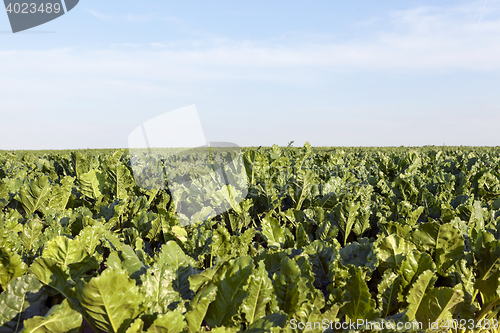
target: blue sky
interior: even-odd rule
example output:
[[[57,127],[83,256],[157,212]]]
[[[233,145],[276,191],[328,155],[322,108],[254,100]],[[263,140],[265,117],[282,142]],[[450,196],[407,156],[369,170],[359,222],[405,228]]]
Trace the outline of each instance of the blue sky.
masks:
[[[308,141],[314,146],[486,145],[497,146],[500,142],[500,1],[295,1],[291,0],[253,1],[113,1],[82,0],[74,10],[56,20],[24,32],[12,34],[6,13],[0,13],[0,149],[59,149],[127,147],[129,134],[138,126],[169,111],[195,103],[207,141],[227,141],[243,146],[284,145],[293,140],[296,146]]]

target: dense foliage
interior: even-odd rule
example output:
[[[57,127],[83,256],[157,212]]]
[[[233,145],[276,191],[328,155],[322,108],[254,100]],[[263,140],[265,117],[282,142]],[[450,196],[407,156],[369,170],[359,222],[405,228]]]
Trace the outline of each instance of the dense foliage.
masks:
[[[216,332],[278,332],[305,331],[297,323],[332,322],[344,323],[361,319],[390,323],[422,322],[424,330],[436,320],[444,327],[448,319],[467,320],[465,329],[449,329],[453,332],[479,332],[499,316],[500,304],[500,150],[495,148],[312,148],[307,144],[302,148],[249,148],[244,150],[245,169],[250,186],[246,199],[225,212],[206,221],[181,228],[168,190],[140,189],[134,180],[127,151],[33,152],[0,152],[0,332],[77,332],[88,325],[96,332],[194,332],[209,330]]]

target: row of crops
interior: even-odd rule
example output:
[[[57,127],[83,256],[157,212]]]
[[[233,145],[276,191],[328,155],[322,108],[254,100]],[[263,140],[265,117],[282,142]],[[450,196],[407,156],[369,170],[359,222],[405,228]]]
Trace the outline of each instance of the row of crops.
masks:
[[[243,150],[244,172],[248,180],[248,192],[242,201],[230,200],[231,208],[204,221],[182,226],[169,189],[144,188],[137,185],[128,150],[86,151],[0,152],[0,332],[200,332],[366,332],[376,330],[382,332],[497,332],[500,301],[500,149],[460,147],[384,148],[312,148],[307,144],[301,148],[247,148]],[[203,204],[214,200],[201,188],[194,191]]]

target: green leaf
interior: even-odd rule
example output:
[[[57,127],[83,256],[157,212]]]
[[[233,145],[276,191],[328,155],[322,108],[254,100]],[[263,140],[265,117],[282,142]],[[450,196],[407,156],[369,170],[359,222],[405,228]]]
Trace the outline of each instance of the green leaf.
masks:
[[[314,332],[322,332],[321,325],[317,325],[324,319],[318,307],[313,304],[308,302],[304,302],[296,313],[294,313],[290,321],[295,319],[297,321],[294,323],[305,323],[305,330],[298,329],[292,329],[292,325],[288,325],[284,327],[283,332],[289,333],[292,332],[299,332],[312,330]]]
[[[125,333],[143,333],[143,330],[144,322],[140,319],[139,318],[135,320],[126,331]]]
[[[402,278],[396,274],[391,270],[387,270],[382,277],[382,281],[378,284],[378,293],[377,298],[379,305],[379,310],[381,314],[381,318],[385,318],[399,307],[398,296],[400,289]]]
[[[236,213],[240,214],[242,213],[242,209],[239,203],[236,199],[237,199],[239,195],[235,188],[231,185],[227,185],[222,187],[222,188],[219,192],[222,197],[223,197],[224,201],[221,203],[223,207],[232,208]]]
[[[32,181],[31,180],[29,184],[22,187],[18,196],[17,200],[20,201],[24,208],[27,213],[32,214],[42,206],[47,199],[50,193],[50,188],[51,188],[49,180],[47,176],[43,175]]]
[[[167,244],[163,245],[161,251],[157,257],[155,262],[141,278],[143,283],[141,287],[146,299],[145,304],[148,309],[148,313],[166,313],[172,306],[175,307],[175,302],[180,302],[184,299],[191,298],[192,294],[189,283],[189,276],[196,274],[194,267],[196,263],[192,258],[186,255],[175,241],[169,241]]]
[[[464,240],[460,231],[451,224],[447,223],[440,226],[438,236],[436,240],[436,251],[435,255],[436,263],[439,272],[444,275],[447,270],[456,262],[460,261],[464,256]]]
[[[233,327],[219,327],[209,330],[213,333],[236,333],[240,331],[239,328]]]
[[[113,191],[116,197],[120,199],[128,199],[128,189],[136,184],[135,183],[133,177],[127,167],[120,163],[111,172],[111,177],[113,181]]]
[[[74,263],[78,263],[82,261],[88,255],[82,243],[78,240],[72,240],[67,237],[63,236],[58,236],[58,237],[51,239],[46,245],[43,252],[43,257],[55,259],[61,266],[67,266]]]
[[[163,245],[157,260],[165,263],[170,269],[176,273],[177,277],[173,283],[174,288],[185,298],[188,298],[191,294],[189,284],[189,277],[197,272],[194,268],[196,265],[196,261],[185,253],[175,241],[170,241]]]
[[[401,263],[401,264],[397,269],[402,280],[401,285],[403,289],[403,293],[402,294],[406,295],[411,287],[412,287],[420,275],[424,272],[428,270],[432,271],[436,271],[436,266],[432,260],[429,254],[425,253],[421,253],[417,250],[412,250]]]
[[[266,316],[255,321],[252,325],[248,326],[245,332],[250,333],[255,333],[276,332],[280,332],[282,327],[284,327],[286,323],[287,317],[285,314],[279,313],[273,313]]]
[[[418,219],[421,215],[423,212],[425,208],[421,206],[420,205],[417,209],[412,212],[406,221],[410,226],[415,226],[417,223]]]
[[[53,288],[62,294],[69,300],[76,303],[75,285],[69,274],[68,270],[61,268],[56,260],[52,258],[46,258],[40,257],[35,260],[29,268],[30,273],[34,274],[40,282]]]
[[[268,246],[276,248],[280,248],[283,246],[285,239],[284,235],[284,231],[277,219],[268,214],[262,220],[262,234],[265,238],[267,240]]]
[[[43,224],[36,219],[30,219],[28,223],[23,226],[23,231],[20,236],[21,241],[26,250],[29,252],[36,249],[34,247],[36,243],[38,243],[42,234]]]
[[[390,235],[386,237],[380,237],[376,243],[377,250],[377,257],[379,260],[379,266],[383,269],[391,268],[393,269],[397,269],[408,253],[415,249],[415,247],[412,243],[407,241],[403,238],[396,235]]]
[[[143,310],[142,305],[144,298],[136,285],[134,280],[130,279],[125,271],[114,269],[107,269],[98,277],[92,278],[89,282],[79,281],[76,286],[78,299],[83,310],[86,315],[97,328],[109,332],[124,332],[130,324]]]
[[[435,222],[428,222],[422,225],[414,232],[412,240],[422,249],[430,253],[434,256],[438,271],[440,274],[445,275],[445,272],[452,266],[454,262],[459,261],[464,257],[464,240],[460,231],[451,223],[441,224],[441,225]]]
[[[76,239],[83,245],[86,251],[89,256],[93,256],[95,252],[96,247],[100,244],[104,238],[105,228],[103,224],[98,224],[90,226],[86,226],[78,235]]]
[[[66,207],[72,192],[72,189],[75,179],[74,177],[66,176],[61,181],[61,186],[53,186],[50,194],[50,198],[48,203],[48,207],[53,209],[60,210],[64,210]]]
[[[187,233],[184,228],[183,228],[180,226],[173,226],[171,229],[176,238],[180,240],[182,242],[186,242],[187,240]]]
[[[77,239],[76,240],[70,239],[64,236],[59,236],[50,240],[44,249],[42,257],[48,259],[54,259],[57,265],[64,271],[69,274],[73,280],[76,280],[89,271],[99,268],[99,264],[95,258],[89,256],[85,248],[84,244]]]
[[[498,273],[485,280],[481,279],[477,279],[474,284],[477,292],[478,290],[481,294],[481,300],[483,304],[492,302],[498,300],[500,297],[500,276]]]
[[[422,250],[431,253],[435,250],[437,237],[438,237],[440,226],[437,222],[428,222],[421,224],[418,228],[414,233],[412,237],[412,241]]]
[[[470,235],[474,236],[478,234],[482,231],[483,231],[485,226],[483,213],[483,209],[481,206],[481,201],[480,201],[475,200],[473,205],[473,209],[469,220],[468,227],[469,227],[471,232]]]
[[[324,219],[324,220],[320,222],[318,228],[316,232],[316,237],[317,239],[329,241],[336,238],[339,230],[337,225],[333,223],[330,219]]]
[[[418,322],[425,323],[432,323],[437,321],[439,323],[439,327],[443,327],[446,322],[450,322],[453,318],[453,314],[452,312],[453,308],[463,300],[463,292],[460,290],[444,287],[439,288],[435,288],[427,292],[424,296],[416,314],[415,318]]]
[[[26,264],[22,260],[20,256],[16,253],[12,253],[6,249],[0,247],[0,286],[5,290],[9,283],[16,278],[21,276],[25,273],[26,269]]]
[[[478,274],[479,279],[487,280],[498,272],[500,271],[500,241],[495,240],[493,235],[485,231],[478,236],[476,242],[474,251],[476,257],[480,259],[477,266]],[[492,240],[487,239],[491,235]]]
[[[272,282],[269,277],[263,262],[259,262],[259,266],[254,271],[250,277],[247,288],[248,296],[243,301],[240,307],[240,311],[243,315],[247,324],[251,324],[260,318],[264,317],[266,314],[266,305],[273,300],[274,296]]]
[[[296,248],[302,248],[310,244],[311,240],[309,237],[302,224],[299,224],[296,229],[296,233],[295,237],[296,241]]]
[[[188,324],[188,329],[190,333],[198,332],[205,317],[210,304],[215,300],[217,293],[217,286],[211,282],[208,284],[203,286],[195,295],[191,301],[189,306],[189,310],[186,314],[186,320]]]
[[[347,245],[347,240],[351,232],[356,221],[356,219],[359,213],[358,210],[360,207],[360,203],[349,202],[345,204],[339,204],[338,213],[342,218],[340,219],[339,224],[344,234],[344,246]]]
[[[223,274],[227,270],[228,262],[220,263],[214,267],[209,268],[196,275],[189,276],[189,280],[191,288],[195,293],[204,285],[213,281],[214,276],[217,274]]]
[[[246,288],[247,282],[253,270],[253,262],[250,256],[244,256],[237,260],[231,261],[227,270],[221,275],[214,276],[214,283],[218,288],[218,292],[215,301],[210,304],[206,316],[206,321],[210,327],[226,326],[230,326],[234,325],[234,321],[233,317],[237,314],[238,309],[242,302],[248,295]]]
[[[5,291],[0,294],[0,332],[3,333],[19,332],[22,327],[22,322],[27,319],[37,315],[43,315],[45,312],[45,304],[47,295],[40,282],[33,275],[29,274],[17,278],[11,282]]]
[[[408,310],[406,314],[408,321],[413,321],[416,317],[416,315],[423,303],[424,298],[426,294],[427,290],[431,289],[436,279],[435,275],[431,270],[427,270],[420,275],[416,282],[412,287],[409,292],[406,300],[408,304]]]
[[[372,244],[367,238],[360,238],[357,242],[353,242],[347,245],[339,251],[341,263],[346,267],[351,264],[357,267],[361,267],[366,268],[370,271],[374,271],[378,265],[378,261]]]
[[[22,247],[21,242],[19,237],[19,233],[23,231],[23,225],[18,222],[21,217],[17,210],[12,210],[4,214],[0,214],[0,248],[7,249],[11,252],[18,253],[22,251]]]
[[[138,256],[136,252],[128,245],[124,244],[120,244],[120,249],[119,247],[118,255],[121,261],[121,265],[129,274],[133,278],[138,281],[139,277],[146,272],[147,268]]]
[[[62,303],[51,308],[49,312],[43,317],[36,316],[25,321],[22,333],[78,333],[82,322],[82,318],[81,314],[71,308],[66,299]]]
[[[105,178],[103,174],[95,170],[92,170],[84,174],[79,175],[77,185],[78,183],[80,193],[91,199],[97,199],[102,196],[105,186]]]
[[[359,319],[366,319],[368,320],[377,318],[378,314],[375,310],[375,302],[370,293],[367,285],[363,277],[362,270],[349,266],[349,272],[351,276],[347,281],[345,288],[345,301],[347,302],[340,310],[351,320],[355,321]]]
[[[313,279],[309,274],[310,268],[306,260],[302,261],[304,272],[296,261],[285,256],[281,261],[281,269],[273,276],[273,286],[277,299],[279,308],[289,315],[293,314],[300,309],[302,303],[308,301],[308,296],[312,299],[315,295],[310,291],[314,288],[309,278]]]
[[[159,315],[152,324],[147,331],[147,333],[180,333],[186,326],[186,322],[185,322],[182,314],[176,311],[171,311],[163,315]]]
[[[216,257],[218,262],[241,257],[248,254],[249,246],[252,242],[256,232],[254,229],[247,229],[243,234],[235,235],[231,235],[225,227],[219,226],[213,233],[211,248],[212,248],[212,256]]]
[[[319,289],[325,289],[331,282],[329,271],[330,264],[334,260],[336,255],[336,251],[333,246],[323,241],[316,240],[304,248],[304,252],[308,255],[308,257],[315,279],[315,287]]]
[[[6,183],[2,182],[0,184],[0,209],[2,209],[6,207],[9,203],[11,199],[11,194],[9,193],[9,189]]]

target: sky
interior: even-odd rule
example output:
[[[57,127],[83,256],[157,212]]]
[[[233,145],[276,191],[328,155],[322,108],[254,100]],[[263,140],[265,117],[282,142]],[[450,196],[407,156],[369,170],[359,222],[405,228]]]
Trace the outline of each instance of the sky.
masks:
[[[435,145],[499,146],[500,140],[500,1],[409,1],[259,0],[195,0],[177,1],[155,0],[82,0],[73,10],[55,20],[23,32],[12,33],[6,12],[0,11],[0,150],[114,148],[128,148],[131,133],[145,123],[153,123],[168,112],[195,105],[206,141],[224,141],[242,146],[301,145],[307,141],[314,146],[412,146]]]

